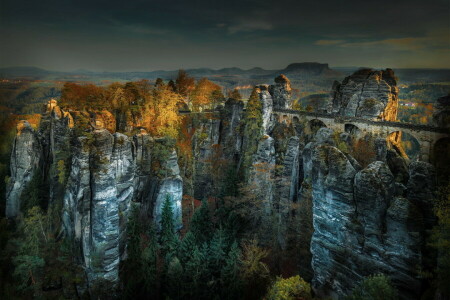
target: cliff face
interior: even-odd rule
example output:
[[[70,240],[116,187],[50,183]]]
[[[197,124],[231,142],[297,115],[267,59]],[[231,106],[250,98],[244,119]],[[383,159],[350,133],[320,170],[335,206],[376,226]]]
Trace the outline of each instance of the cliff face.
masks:
[[[44,119],[38,132],[34,131],[26,122],[20,122],[12,153],[11,176],[7,198],[7,217],[16,217],[19,212],[21,193],[36,172],[48,172],[50,183],[50,206],[61,202],[64,233],[74,242],[74,248],[80,250],[78,259],[85,268],[90,286],[99,280],[106,280],[116,286],[119,279],[118,273],[119,263],[125,252],[125,238],[124,234],[129,208],[132,202],[139,202],[148,215],[158,224],[160,219],[162,204],[168,196],[173,205],[176,227],[181,228],[181,218],[182,180],[177,162],[177,156],[173,146],[165,145],[166,140],[154,140],[144,131],[131,137],[118,133],[111,134],[102,122],[98,122],[99,114],[92,116],[92,129],[81,134],[75,130],[71,130],[73,120],[81,122],[82,114],[74,113],[75,118],[63,111],[57,106],[52,106]],[[159,167],[156,169],[151,167],[155,161]],[[152,155],[156,148],[159,156]],[[47,150],[45,157],[42,148]]]
[[[20,121],[17,126],[17,134],[13,146],[11,157],[11,177],[7,185],[6,204],[6,217],[14,217],[19,213],[21,202],[21,195],[27,185],[38,172],[40,172],[42,153],[42,148],[36,132],[27,121]]]
[[[383,71],[375,71],[368,69],[364,69],[356,72],[352,75],[345,78],[342,83],[334,82],[332,94],[332,107],[330,113],[337,113],[341,115],[391,121],[395,121],[397,116],[398,100],[398,95],[397,80],[392,69],[387,69]]]
[[[229,99],[221,111],[193,118],[186,126],[190,158],[182,157],[169,140],[151,137],[143,128],[135,135],[114,132],[113,127],[122,128],[137,126],[123,123],[118,116],[115,124],[109,113],[65,112],[54,103],[50,103],[39,130],[35,131],[25,122],[19,123],[11,159],[11,178],[8,184],[7,217],[16,217],[19,213],[21,194],[37,172],[43,172],[49,180],[51,206],[57,208],[61,203],[64,232],[79,252],[77,259],[85,267],[89,285],[104,279],[118,286],[118,270],[120,261],[126,258],[126,226],[129,208],[134,203],[138,203],[142,213],[159,224],[164,199],[169,198],[174,209],[176,228],[182,227],[181,197],[185,194],[200,200],[221,195],[223,183],[231,175],[239,177],[243,155],[249,156],[248,175],[241,184],[255,193],[262,220],[261,244],[285,251],[293,248],[302,250],[302,270],[311,278],[316,294],[335,298],[347,294],[363,277],[380,272],[390,276],[405,299],[415,299],[422,287],[416,269],[422,266],[427,235],[435,220],[432,207],[435,187],[433,166],[423,162],[408,162],[393,150],[387,148],[386,139],[375,139],[373,147],[374,161],[364,168],[352,157],[350,149],[360,132],[339,133],[324,127],[312,132],[306,129],[312,125],[300,119],[297,123],[275,120],[273,108],[289,108],[291,104],[291,90],[289,80],[284,76],[278,76],[273,86],[263,85],[257,86],[261,108],[257,115],[261,118],[252,149],[244,149],[250,138],[244,135],[245,121],[244,102]],[[385,71],[359,71],[334,87],[333,112],[345,115],[396,120],[397,90],[394,74],[389,69]]]

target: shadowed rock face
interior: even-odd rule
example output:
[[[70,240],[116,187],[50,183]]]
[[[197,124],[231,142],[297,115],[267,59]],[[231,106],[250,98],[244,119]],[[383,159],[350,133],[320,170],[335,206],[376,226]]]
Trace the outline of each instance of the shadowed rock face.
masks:
[[[352,75],[345,78],[341,84],[336,82],[333,86],[332,97],[332,108],[330,113],[337,113],[344,116],[363,117],[373,119],[380,119],[390,121],[396,121],[398,104],[398,95],[397,80],[392,69],[387,69],[383,71],[375,71],[368,69],[364,69],[356,72]]]
[[[310,178],[313,190],[313,219],[314,231],[311,242],[312,266],[314,272],[313,285],[319,296],[328,296],[335,298],[349,293],[356,283],[366,276],[377,273],[383,273],[391,277],[394,284],[399,288],[402,299],[418,299],[422,283],[417,277],[417,266],[422,265],[423,245],[425,237],[424,230],[426,223],[433,224],[432,211],[433,168],[428,163],[416,162],[410,164],[408,176],[400,178],[413,190],[405,196],[403,189],[399,189],[394,176],[386,163],[381,161],[375,161],[361,171],[354,167],[348,157],[323,139],[325,129],[316,133],[315,142],[308,144],[305,148],[303,158],[304,162],[305,178]]]
[[[90,285],[101,279],[117,286],[119,279],[118,271],[120,259],[125,249],[125,229],[131,202],[140,202],[142,208],[155,222],[159,223],[162,204],[167,196],[171,199],[175,217],[175,226],[180,229],[182,225],[181,215],[182,183],[176,153],[173,148],[164,150],[169,153],[166,160],[160,163],[159,174],[151,168],[153,160],[158,159],[152,155],[154,147],[163,141],[154,140],[144,131],[132,137],[119,133],[111,134],[105,127],[109,127],[96,121],[101,116],[103,121],[106,114],[97,114],[91,117],[91,131],[83,137],[71,129],[74,125],[72,115],[63,111],[54,103],[49,103],[47,114],[43,118],[38,132],[34,131],[26,121],[19,122],[11,158],[11,179],[8,187],[6,216],[12,218],[18,215],[20,204],[20,197],[24,189],[36,172],[48,172],[50,187],[50,205],[59,201],[63,206],[62,219],[65,235],[74,242],[74,249],[80,249],[78,260],[83,264]],[[67,179],[58,170],[62,161],[66,167]],[[80,114],[73,112],[76,122]]]
[[[36,132],[27,121],[20,121],[17,126],[17,134],[15,138],[11,155],[10,170],[11,168],[11,176],[7,185],[6,204],[6,217],[16,217],[20,209],[20,199],[23,192],[28,183],[30,182],[35,174],[40,171],[42,152],[42,148]]]
[[[275,108],[282,108],[287,109],[292,107],[292,101],[291,96],[292,92],[291,85],[289,79],[283,74],[275,78],[275,85],[271,85],[269,88],[270,93],[273,99],[273,104]]]

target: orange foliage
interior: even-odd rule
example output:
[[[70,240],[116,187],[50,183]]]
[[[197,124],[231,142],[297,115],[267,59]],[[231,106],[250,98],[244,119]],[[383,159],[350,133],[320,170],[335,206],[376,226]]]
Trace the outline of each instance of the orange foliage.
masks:
[[[75,83],[67,82],[64,86],[62,90],[61,101],[61,105],[65,106],[81,108],[86,108],[94,106],[97,104],[104,104],[105,100],[105,90],[101,87],[91,84],[80,85]]]

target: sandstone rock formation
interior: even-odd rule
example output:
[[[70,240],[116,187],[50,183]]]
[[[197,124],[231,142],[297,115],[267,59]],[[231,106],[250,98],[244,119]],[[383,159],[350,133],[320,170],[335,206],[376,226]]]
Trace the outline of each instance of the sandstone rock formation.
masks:
[[[6,205],[6,217],[16,217],[19,212],[21,203],[21,196],[28,183],[29,183],[38,172],[42,172],[41,167],[42,148],[36,132],[27,121],[20,121],[17,126],[17,134],[15,138],[12,150],[10,167],[11,171],[11,176],[7,184]]]
[[[398,100],[398,95],[397,80],[392,69],[388,69],[381,71],[375,71],[368,69],[363,69],[356,72],[352,75],[345,78],[341,84],[336,82],[333,86],[332,97],[332,107],[330,113],[339,114],[345,116],[361,117],[379,120],[395,121],[397,116]]]
[[[281,74],[281,75],[275,78],[275,85],[271,85],[269,88],[270,93],[273,99],[273,103],[275,108],[282,108],[286,109],[291,108],[292,104],[291,94],[292,92],[291,85],[289,79],[285,75]]]

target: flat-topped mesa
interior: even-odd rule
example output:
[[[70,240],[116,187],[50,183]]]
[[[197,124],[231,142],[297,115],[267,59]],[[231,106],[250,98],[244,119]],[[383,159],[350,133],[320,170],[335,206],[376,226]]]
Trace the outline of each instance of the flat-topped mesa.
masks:
[[[273,104],[275,108],[291,108],[292,104],[291,94],[292,94],[291,84],[290,81],[285,75],[282,74],[275,78],[275,85],[269,85],[269,91],[273,99]]]
[[[357,71],[352,75],[345,78],[342,83],[334,82],[332,90],[332,105],[330,113],[338,114],[343,116],[362,117],[377,120],[395,121],[397,119],[398,101],[398,93],[397,80],[392,69],[376,71],[369,69],[362,69]]]

